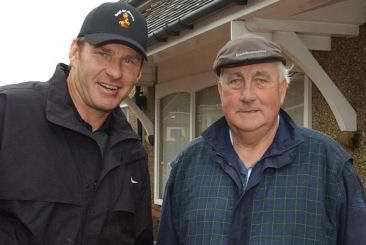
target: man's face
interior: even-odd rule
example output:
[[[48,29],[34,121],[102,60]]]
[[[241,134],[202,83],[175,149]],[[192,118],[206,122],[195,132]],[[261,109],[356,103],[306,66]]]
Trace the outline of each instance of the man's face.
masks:
[[[71,69],[68,81],[74,85],[69,86],[70,93],[77,108],[91,112],[95,112],[108,113],[119,105],[123,99],[127,97],[136,82],[141,77],[142,60],[142,56],[133,49],[121,44],[115,43],[111,43],[96,47],[91,45],[86,42],[73,41],[70,52],[70,61]]]
[[[230,68],[224,68],[222,71],[218,88],[222,104],[223,112],[228,123],[233,130],[238,130],[242,132],[251,132],[266,131],[276,127],[278,113],[285,97],[286,91],[288,86],[285,80],[281,81],[280,76],[279,63],[263,63],[259,64],[246,65]]]

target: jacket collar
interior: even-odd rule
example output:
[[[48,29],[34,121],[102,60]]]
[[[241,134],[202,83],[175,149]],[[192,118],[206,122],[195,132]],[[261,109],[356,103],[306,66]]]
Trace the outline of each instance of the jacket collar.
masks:
[[[286,112],[281,109],[279,113],[280,120],[278,128],[272,144],[267,150],[261,159],[266,159],[271,158],[271,161],[265,161],[267,166],[278,168],[283,166],[290,162],[288,158],[292,158],[290,154],[282,154],[290,150],[304,141],[303,135],[299,132],[298,127],[289,116]],[[228,140],[227,141],[229,127],[224,117],[222,117],[212,125],[203,132],[202,136],[208,143],[216,152],[227,160],[233,157],[228,154],[227,148]]]
[[[66,80],[69,73],[69,66],[61,63],[57,65],[54,75],[48,82],[49,84],[49,89],[46,104],[46,118],[51,122],[60,126],[76,131],[85,135],[90,136],[90,132],[81,122],[68,91]],[[110,141],[111,145],[119,141],[131,138],[138,139],[137,135],[133,131],[119,107],[118,107],[112,111],[110,115]]]

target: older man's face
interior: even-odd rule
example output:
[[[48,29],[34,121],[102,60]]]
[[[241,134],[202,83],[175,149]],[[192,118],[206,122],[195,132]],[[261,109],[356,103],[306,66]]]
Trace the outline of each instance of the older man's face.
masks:
[[[236,67],[223,69],[218,87],[224,114],[229,126],[234,130],[238,130],[242,132],[247,132],[266,131],[276,127],[278,113],[285,97],[286,91],[288,86],[286,81],[280,79],[280,71],[278,63],[263,63],[259,64],[245,65]]]

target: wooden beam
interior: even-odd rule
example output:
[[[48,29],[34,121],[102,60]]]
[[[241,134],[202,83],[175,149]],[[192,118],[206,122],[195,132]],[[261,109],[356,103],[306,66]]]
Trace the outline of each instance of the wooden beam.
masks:
[[[300,14],[309,11],[330,5],[340,2],[345,0],[300,0],[302,1],[296,0],[281,0],[276,3],[272,4],[270,8],[264,8],[257,12],[256,15],[257,17],[272,18],[281,18],[288,17]],[[258,0],[249,0],[248,3],[252,2],[254,3]]]
[[[357,131],[357,114],[353,108],[319,64],[297,35],[293,32],[273,32],[273,40],[281,46],[286,55],[292,59],[305,73],[314,83],[319,89],[322,94],[329,105],[336,119],[340,129],[343,131]]]
[[[251,31],[256,32],[264,32],[277,31],[292,32],[312,34],[331,35],[331,36],[336,35],[357,36],[359,33],[359,29],[358,25],[338,23],[320,22],[311,21],[289,20],[278,20],[272,19],[254,18],[247,21],[246,24],[246,28]]]
[[[147,134],[147,136],[153,136],[154,134],[154,126],[150,119],[146,116],[146,115],[136,104],[131,98],[127,97],[123,102],[127,104],[128,106],[133,112],[141,122]]]
[[[302,34],[298,34],[298,36],[304,44],[309,50],[326,51],[330,51],[331,49],[331,38],[330,36],[312,35]]]
[[[331,37],[329,36],[314,35],[304,34],[298,34],[299,37],[308,49],[313,50],[330,51],[331,49]],[[233,39],[238,37],[239,36],[250,32],[246,27],[246,22],[244,21],[231,21],[230,30],[230,38]],[[272,32],[270,31],[268,32],[255,32],[255,33],[264,37],[270,40],[272,40]]]

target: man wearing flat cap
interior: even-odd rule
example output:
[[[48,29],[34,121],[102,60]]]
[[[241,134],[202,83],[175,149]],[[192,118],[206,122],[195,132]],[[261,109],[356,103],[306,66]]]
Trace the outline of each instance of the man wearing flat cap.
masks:
[[[111,244],[128,245],[153,245],[150,197],[150,187],[146,152],[119,107],[122,100],[126,98],[141,76],[143,63],[146,58],[147,28],[145,18],[128,4],[119,1],[104,3],[92,10],[87,16],[76,39],[72,42],[69,54],[70,65],[58,64],[52,78],[46,82],[31,82],[0,87],[0,245],[107,245]]]
[[[298,127],[281,108],[290,82],[285,58],[279,46],[265,38],[252,34],[246,34],[237,39],[229,41],[218,53],[212,68],[218,76],[218,87],[224,116],[213,124],[179,154],[172,164],[172,168],[165,192],[158,242],[159,245],[265,245],[269,244],[288,245],[310,244],[323,245],[366,245],[366,202],[363,188],[352,166],[352,158],[340,145],[328,137],[314,130]]]

